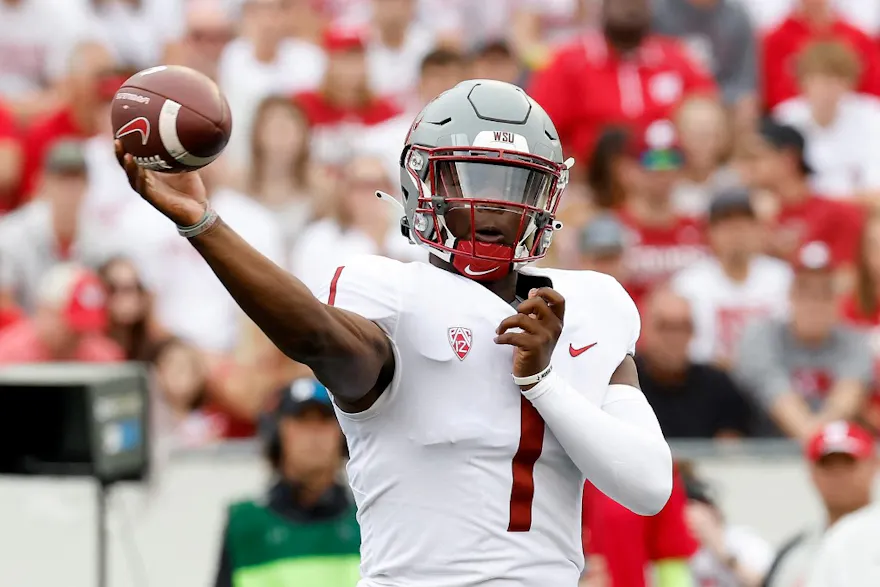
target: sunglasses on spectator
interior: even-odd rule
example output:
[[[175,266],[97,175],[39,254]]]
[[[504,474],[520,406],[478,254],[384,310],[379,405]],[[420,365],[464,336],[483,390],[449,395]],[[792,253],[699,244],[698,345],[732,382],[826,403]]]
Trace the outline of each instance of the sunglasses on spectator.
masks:
[[[107,288],[110,295],[121,294],[143,293],[144,289],[142,284],[136,282],[132,283],[111,283],[113,282],[107,284]]]
[[[234,37],[230,31],[220,30],[212,30],[206,29],[202,30],[196,29],[191,29],[188,34],[192,40],[199,43],[225,44]]]

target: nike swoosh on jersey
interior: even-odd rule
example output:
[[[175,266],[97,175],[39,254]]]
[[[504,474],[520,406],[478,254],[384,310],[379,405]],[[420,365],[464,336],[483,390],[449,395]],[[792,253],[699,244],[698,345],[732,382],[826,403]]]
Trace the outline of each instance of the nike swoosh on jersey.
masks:
[[[464,272],[468,275],[475,276],[481,276],[486,275],[497,270],[499,268],[495,267],[485,271],[475,271],[470,268],[470,265],[468,265],[464,268]]]
[[[598,343],[593,343],[580,348],[576,348],[570,343],[569,350],[571,357],[577,357],[588,350],[595,346]]]

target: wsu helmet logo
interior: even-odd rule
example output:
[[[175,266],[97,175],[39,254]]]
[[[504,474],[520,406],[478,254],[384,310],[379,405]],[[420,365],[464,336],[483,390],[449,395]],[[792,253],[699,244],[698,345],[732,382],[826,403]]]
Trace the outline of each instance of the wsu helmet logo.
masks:
[[[148,141],[150,133],[150,123],[148,119],[144,117],[139,117],[134,119],[133,119],[118,129],[115,139],[119,139],[130,134],[136,133],[140,133],[142,145],[146,145]]]

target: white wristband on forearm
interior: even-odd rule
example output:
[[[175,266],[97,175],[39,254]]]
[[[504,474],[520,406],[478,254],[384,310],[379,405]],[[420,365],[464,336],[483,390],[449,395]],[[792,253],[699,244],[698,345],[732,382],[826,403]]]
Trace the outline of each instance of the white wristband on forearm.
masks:
[[[177,225],[178,234],[186,238],[192,238],[204,233],[212,227],[219,219],[218,213],[208,206],[201,220],[196,224],[189,226],[183,226]]]
[[[548,364],[543,370],[536,374],[524,377],[519,377],[515,375],[512,375],[514,383],[519,386],[526,386],[536,384],[548,376],[552,371],[552,364]]]

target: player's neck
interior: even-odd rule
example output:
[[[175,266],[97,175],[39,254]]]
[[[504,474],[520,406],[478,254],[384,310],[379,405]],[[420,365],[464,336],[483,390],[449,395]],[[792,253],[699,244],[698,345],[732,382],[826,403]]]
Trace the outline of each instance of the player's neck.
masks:
[[[496,294],[506,302],[511,303],[516,299],[516,288],[518,276],[516,272],[511,271],[504,278],[494,281],[483,281],[477,282],[485,287],[490,291]],[[457,274],[461,275],[451,264],[440,259],[434,255],[430,255],[429,262],[437,268]]]

